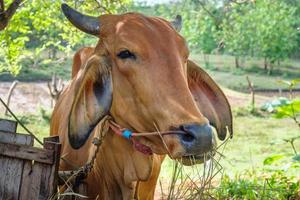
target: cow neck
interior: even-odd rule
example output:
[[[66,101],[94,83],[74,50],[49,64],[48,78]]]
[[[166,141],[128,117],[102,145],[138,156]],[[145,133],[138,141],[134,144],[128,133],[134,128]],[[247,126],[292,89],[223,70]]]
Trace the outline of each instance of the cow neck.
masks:
[[[125,138],[115,134],[111,128],[105,133],[105,139],[100,147],[99,152],[96,156],[96,161],[92,171],[88,175],[88,182],[91,183],[96,182],[101,183],[96,186],[91,188],[89,192],[92,196],[99,194],[100,199],[133,199],[136,185],[135,186],[136,182],[141,180],[146,181],[149,177],[151,172],[152,166],[152,156],[146,156],[136,151],[130,143]]]
[[[130,159],[130,155],[128,155],[128,152],[124,152],[124,154],[120,154],[121,148],[127,149],[123,142],[123,146],[122,148],[119,142],[117,146],[111,142],[116,140],[112,138],[116,136],[113,134],[107,134],[105,137],[106,142],[101,145],[99,152],[97,155],[96,161],[92,171],[88,176],[88,182],[93,183],[95,182],[99,184],[94,187],[88,187],[89,193],[94,198],[98,195],[98,199],[108,200],[111,199],[131,199],[133,193],[132,189],[132,183],[126,183],[124,176],[124,168],[125,166],[123,162]],[[108,131],[111,132],[111,130]]]

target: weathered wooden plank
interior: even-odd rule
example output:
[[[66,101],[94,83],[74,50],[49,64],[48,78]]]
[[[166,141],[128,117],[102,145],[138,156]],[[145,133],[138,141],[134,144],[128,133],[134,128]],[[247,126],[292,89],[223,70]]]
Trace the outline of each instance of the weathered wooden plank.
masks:
[[[51,171],[52,167],[49,165],[44,164],[40,163],[35,163],[35,165],[39,165],[39,170],[43,171],[42,172],[41,175],[40,188],[38,198],[39,199],[41,200],[48,199],[52,196],[53,192],[53,191],[49,192],[51,191],[49,190],[53,190],[52,185],[53,178],[52,175]]]
[[[5,131],[1,131],[0,129],[0,142],[5,143],[11,143],[24,145],[28,145],[33,146],[34,138],[32,136],[25,134],[17,134]]]
[[[41,149],[29,146],[12,144],[6,143],[0,143],[0,155],[16,158],[28,160],[32,160],[43,163],[48,164],[53,164],[54,158],[54,152],[53,150]]]
[[[24,180],[22,183],[21,193],[21,197],[20,200],[34,199],[39,200],[43,200],[48,199],[53,195],[50,191],[51,179],[52,174],[51,173],[52,165],[45,164],[37,162],[36,163],[35,161],[31,167],[31,172],[26,176],[25,174]],[[31,192],[25,192],[23,193],[24,189]],[[24,174],[25,172],[25,166],[24,168]]]
[[[0,199],[18,199],[21,185],[20,185],[23,174],[24,160],[14,159],[16,158],[11,158],[3,156],[0,156]],[[33,145],[33,139],[30,137],[25,137],[22,135],[18,137],[15,133],[8,133],[0,132],[0,141],[7,142],[13,142],[20,143],[26,145]]]
[[[0,156],[0,170],[1,168],[0,175],[0,199],[10,200],[14,200],[19,198],[19,191],[21,180],[23,168],[23,160],[20,160],[6,157]]]
[[[41,165],[43,165],[43,164],[35,162],[34,163],[30,163],[28,160],[25,164],[23,174],[21,186],[20,191],[20,196],[19,200],[35,200],[39,199],[41,184],[40,186],[43,170],[41,169]]]
[[[26,160],[23,162],[25,162],[24,164],[22,177],[20,189],[20,195],[19,200],[25,200],[30,199],[29,197],[31,192],[31,188],[33,183],[31,182],[33,181],[32,176],[33,178],[36,172],[33,172],[33,170],[32,161],[28,161]]]
[[[10,120],[4,119],[0,119],[0,130],[3,131],[9,132],[16,133],[17,126],[17,122]]]
[[[48,191],[50,196],[56,193],[57,192],[58,178],[57,180],[58,175],[58,171],[60,159],[61,145],[59,142],[59,137],[57,136],[53,137],[44,138],[44,147],[45,149],[54,151],[54,159],[53,164],[50,170],[48,171],[50,171],[48,183]]]
[[[20,200],[35,199],[39,199],[41,200],[48,199],[53,196],[56,192],[57,181],[56,179],[58,168],[59,159],[60,153],[60,144],[53,142],[48,142],[46,138],[44,141],[44,149],[54,152],[54,157],[53,164],[51,165],[35,162],[32,166],[28,167],[26,162],[23,174],[24,174],[23,179],[21,190],[21,195]],[[56,141],[56,139],[51,138],[50,141]],[[32,170],[28,170],[29,167]],[[28,185],[30,186],[28,189]],[[26,187],[27,184],[27,189]]]

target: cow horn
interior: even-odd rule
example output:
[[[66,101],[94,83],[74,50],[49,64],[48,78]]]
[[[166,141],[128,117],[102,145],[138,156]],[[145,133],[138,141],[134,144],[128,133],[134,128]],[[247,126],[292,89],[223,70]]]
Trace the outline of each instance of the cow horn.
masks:
[[[99,36],[100,32],[100,23],[99,18],[90,16],[84,15],[75,10],[66,4],[62,3],[61,8],[64,14],[73,25],[79,29],[84,32],[92,35]]]
[[[180,31],[182,27],[182,16],[180,15],[178,15],[176,16],[174,21],[171,21],[172,26],[174,27],[177,32],[181,32]]]

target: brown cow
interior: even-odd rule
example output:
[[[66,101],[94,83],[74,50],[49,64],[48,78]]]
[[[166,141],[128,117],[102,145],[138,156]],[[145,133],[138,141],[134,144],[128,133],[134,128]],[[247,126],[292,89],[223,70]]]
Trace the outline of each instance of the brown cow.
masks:
[[[135,13],[131,13],[120,15],[104,15],[97,18],[83,15],[64,4],[62,8],[65,15],[76,27],[85,32],[99,37],[99,41],[95,48],[84,48],[77,53],[74,58],[72,80],[61,96],[54,109],[51,124],[51,135],[59,134],[62,145],[62,154],[66,161],[61,161],[60,170],[69,170],[76,166],[83,166],[94,154],[95,147],[91,144],[92,138],[98,135],[105,135],[103,142],[97,154],[94,166],[87,178],[89,197],[103,199],[153,199],[156,183],[164,155],[168,155],[173,159],[182,159],[184,164],[192,164],[188,161],[191,155],[200,160],[205,152],[212,150],[215,143],[211,125],[215,127],[219,138],[223,140],[226,136],[227,128],[232,135],[232,119],[230,107],[225,96],[208,74],[188,59],[189,52],[184,39],[176,32],[171,23],[156,17],[148,17]],[[139,133],[157,131],[173,131],[173,134],[136,137],[133,141],[120,136],[110,129],[106,132],[101,132],[102,118],[109,114],[118,125]],[[151,150],[153,154],[149,155],[137,148],[133,143],[138,144]],[[177,134],[176,130],[181,130],[184,134]]]

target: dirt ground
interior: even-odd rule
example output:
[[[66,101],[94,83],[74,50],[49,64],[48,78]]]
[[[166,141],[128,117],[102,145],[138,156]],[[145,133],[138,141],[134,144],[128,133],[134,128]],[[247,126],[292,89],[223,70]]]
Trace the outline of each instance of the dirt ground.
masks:
[[[11,98],[10,104],[9,106],[13,112],[21,114],[26,113],[34,113],[38,111],[40,107],[41,107],[45,109],[51,109],[51,98],[48,91],[47,83],[45,82],[41,82],[27,83],[19,82],[16,87],[13,91]],[[0,85],[0,97],[5,101],[6,101],[8,92],[10,87],[12,83],[10,82],[1,82]],[[3,105],[0,105],[0,112],[3,113],[4,109]]]
[[[47,82],[19,82],[13,92],[11,97],[10,106],[13,112],[21,114],[26,113],[34,113],[38,111],[41,107],[45,109],[51,109],[51,99],[47,85]],[[240,93],[229,89],[223,89],[223,90],[228,98],[230,103],[234,107],[240,107],[249,105],[251,98],[249,94]],[[13,82],[0,82],[0,97],[6,102],[7,94],[12,83]],[[266,96],[256,95],[256,102],[257,106],[261,105],[265,102],[271,99],[271,97],[264,97]],[[5,108],[0,104],[0,112],[3,113]]]

